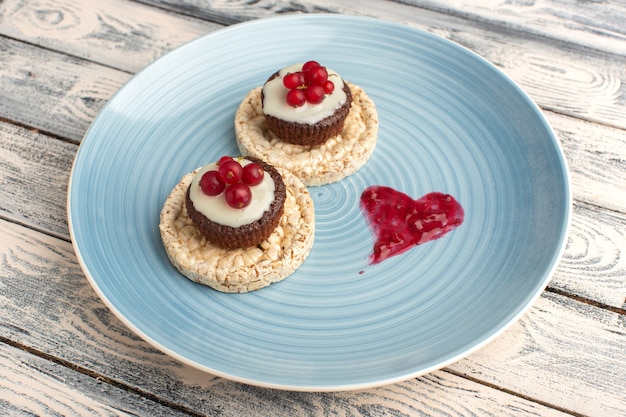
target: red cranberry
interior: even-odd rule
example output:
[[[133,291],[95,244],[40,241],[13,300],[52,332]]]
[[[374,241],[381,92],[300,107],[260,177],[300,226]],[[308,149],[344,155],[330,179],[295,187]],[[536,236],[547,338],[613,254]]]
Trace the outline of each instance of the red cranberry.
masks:
[[[316,84],[308,86],[305,91],[306,99],[309,103],[314,104],[318,104],[322,102],[325,96],[324,89],[322,86]]]
[[[304,90],[296,89],[288,91],[286,98],[287,104],[294,107],[299,107],[305,104],[306,100],[306,96]]]
[[[220,194],[224,191],[225,187],[225,183],[219,178],[219,174],[216,170],[212,170],[204,173],[200,179],[199,184],[204,194],[211,196],[215,196]]]
[[[321,66],[317,66],[310,69],[306,72],[306,76],[308,80],[311,84],[315,84],[322,85],[328,78],[328,73],[325,67]]]
[[[240,163],[233,159],[229,160],[226,160],[220,163],[218,167],[219,176],[222,181],[227,184],[233,184],[238,182],[242,178],[243,169]]]
[[[240,209],[245,207],[249,205],[252,198],[252,193],[248,185],[241,183],[237,183],[229,186],[226,190],[224,196],[227,203],[230,207]]]
[[[264,171],[261,165],[257,163],[253,162],[244,166],[243,170],[242,181],[246,184],[252,186],[258,185],[263,181],[264,175]]]
[[[290,73],[284,76],[283,81],[283,85],[290,90],[295,89],[304,85],[305,83],[305,78],[304,73],[299,71],[300,72]]]

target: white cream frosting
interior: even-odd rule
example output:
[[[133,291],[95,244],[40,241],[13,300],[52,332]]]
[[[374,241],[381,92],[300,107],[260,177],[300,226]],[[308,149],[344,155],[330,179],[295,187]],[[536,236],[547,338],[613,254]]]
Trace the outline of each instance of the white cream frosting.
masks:
[[[289,73],[301,71],[303,64],[299,63],[281,69],[278,76],[266,83],[263,87],[264,100],[263,101],[263,112],[268,115],[273,116],[286,121],[307,124],[314,124],[325,118],[330,116],[340,107],[344,104],[347,98],[343,90],[344,84],[340,76],[330,68],[326,68],[328,73],[328,79],[332,81],[335,87],[333,92],[325,97],[321,103],[313,105],[307,102],[303,106],[297,107],[290,106],[286,101],[286,97],[288,90],[283,84],[283,77]]]
[[[194,177],[190,186],[190,198],[193,203],[195,209],[209,219],[220,224],[232,227],[239,227],[253,222],[260,219],[269,208],[274,199],[275,184],[269,173],[265,172],[263,180],[260,184],[250,187],[252,194],[252,198],[249,205],[241,209],[229,207],[225,199],[224,192],[216,196],[208,196],[201,189],[199,183],[202,176],[205,172],[218,169],[217,163],[211,163],[200,169]],[[243,167],[251,162],[242,158],[238,158],[238,160]]]

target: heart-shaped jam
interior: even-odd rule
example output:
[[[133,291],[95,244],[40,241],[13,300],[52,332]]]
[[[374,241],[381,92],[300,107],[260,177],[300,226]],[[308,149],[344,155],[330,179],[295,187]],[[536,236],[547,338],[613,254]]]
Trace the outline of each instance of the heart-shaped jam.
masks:
[[[412,247],[441,237],[463,223],[464,211],[462,207],[451,195],[438,192],[432,192],[423,196],[416,200],[405,194],[392,188],[383,186],[370,186],[361,195],[360,206],[375,239],[373,252],[369,259],[372,264],[378,263],[392,256],[399,255]]]

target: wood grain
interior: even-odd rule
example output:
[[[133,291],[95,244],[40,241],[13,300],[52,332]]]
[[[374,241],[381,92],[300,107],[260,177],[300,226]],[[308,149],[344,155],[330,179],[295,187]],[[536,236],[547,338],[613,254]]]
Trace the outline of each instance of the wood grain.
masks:
[[[347,0],[267,0],[213,1],[209,3],[198,0],[138,0],[143,3],[156,5],[183,13],[187,13],[220,23],[229,24],[247,20],[294,12],[305,13],[321,12],[332,13],[364,14],[402,21],[412,21],[419,20],[419,15],[431,15],[436,13],[442,16],[454,16],[484,25],[497,26],[563,41],[620,54],[624,53],[623,42],[626,38],[622,17],[626,14],[626,6],[620,2],[583,1],[574,3],[555,0],[542,0],[514,2],[470,0],[459,1],[397,0],[382,2],[375,0],[361,0],[354,2]]]
[[[501,69],[521,86],[539,106],[544,109],[623,129],[626,128],[626,119],[616,111],[626,104],[625,94],[626,84],[626,55],[610,56],[592,51],[587,51],[585,58],[581,60],[580,49],[559,45],[553,47],[535,39],[529,39],[513,53],[509,52],[513,46],[507,42],[485,57]],[[570,100],[575,95],[578,99]]]
[[[546,110],[544,114],[558,137],[567,160],[573,194],[576,200],[626,214],[626,131],[607,127],[573,118],[560,116]]]
[[[250,20],[267,17],[273,17],[279,15],[299,13],[341,13],[346,11],[346,1],[316,1],[254,0],[236,0],[232,1],[222,0],[207,2],[200,0],[137,0],[138,2],[174,11],[178,13],[194,16],[224,25],[230,25]]]
[[[436,412],[462,416],[471,411],[486,416],[522,417],[529,416],[566,417],[565,413],[471,382],[445,372],[436,373],[404,383],[358,393],[320,394],[292,393],[277,393],[259,388],[247,387],[238,392],[224,391],[220,400],[231,394],[243,397],[233,405],[223,405],[218,409],[203,409],[209,415],[232,416],[253,415],[290,416],[324,416],[333,411],[337,415],[363,416],[384,415],[431,415]],[[170,416],[189,415],[185,409],[179,410],[145,398],[133,392],[108,384],[104,379],[87,376],[23,351],[0,343],[0,374],[3,378],[0,384],[0,414],[14,416],[131,416]],[[406,400],[406,395],[420,394],[415,400]],[[276,406],[282,401],[284,405]]]
[[[267,407],[277,404],[294,404],[294,396],[302,401],[313,401],[318,412],[345,406],[345,394],[312,394],[307,396],[248,387],[204,374],[158,352],[127,329],[103,304],[83,276],[69,244],[8,222],[0,221],[0,230],[4,238],[0,244],[0,274],[3,293],[1,297],[0,336],[26,346],[35,346],[45,353],[138,389],[147,390],[154,396],[195,409],[203,406],[202,398],[211,398],[210,404],[229,404],[233,407],[248,407],[252,404]],[[520,323],[490,344],[486,353],[481,351],[450,367],[455,371],[479,380],[484,380],[508,392],[524,392],[527,396],[561,409],[583,401],[598,407],[595,411],[590,409],[589,415],[608,416],[623,406],[620,395],[626,373],[623,364],[626,335],[619,314],[586,305],[558,295],[546,294]],[[399,391],[417,390],[407,397],[419,403],[424,395],[442,407],[447,403],[436,400],[443,392],[407,382],[390,389]],[[350,406],[360,402],[363,394],[351,393]],[[486,406],[482,400],[468,410],[477,413],[476,407]],[[384,387],[370,391],[374,396],[389,389]],[[485,387],[472,386],[461,389],[484,391]],[[589,352],[597,352],[596,360],[588,357]],[[535,381],[530,389],[525,378]],[[460,408],[464,401],[452,403]],[[584,394],[578,389],[582,384],[585,388]],[[450,393],[446,401],[458,395]],[[436,378],[450,379],[437,373]],[[32,294],[40,295],[33,300]]]
[[[502,25],[539,36],[552,38],[618,54],[626,55],[626,27],[623,22],[626,17],[626,3],[619,1],[580,1],[574,2],[558,0],[507,1],[495,0],[464,0],[460,1],[446,0],[431,1],[427,0],[394,0],[399,2],[476,20]]]
[[[84,2],[60,0],[48,0],[44,2],[36,0],[6,0],[0,3],[0,33],[10,37],[38,45],[46,48],[133,73],[175,47],[223,26],[217,24],[159,10],[127,1],[115,0]]]
[[[207,3],[200,0],[138,0],[144,3],[163,7],[183,13],[187,13],[220,23],[229,24],[247,20],[294,12],[305,13],[321,12],[359,14],[365,14],[397,20],[406,20],[415,21],[416,15],[421,14],[427,16],[436,13],[442,16],[454,16],[467,20],[474,21],[473,25],[495,26],[556,40],[623,55],[626,51],[626,30],[623,23],[626,12],[626,6],[623,2],[583,1],[574,3],[561,0],[533,0],[516,2],[497,0],[439,0],[435,1],[423,0],[395,0],[383,2],[375,0],[360,0],[356,2],[345,0],[246,0],[232,1],[224,0]]]
[[[549,286],[566,293],[572,294],[610,306],[626,310],[626,257],[624,253],[626,246],[626,216],[599,210],[595,207],[581,204],[574,207],[574,220],[568,238],[567,246],[555,276]]]
[[[116,90],[131,76],[127,73],[111,69],[104,71],[102,66],[20,42],[0,37],[0,117],[78,142],[82,137],[101,108]]]
[[[161,416],[188,416],[189,414],[150,400],[138,394],[121,389],[96,379],[71,370],[63,366],[7,345],[0,343],[0,414],[13,417],[28,416],[136,416],[140,415]]]
[[[69,235],[66,210],[67,186],[72,165],[77,146],[36,132],[5,123],[0,123],[0,202],[0,214],[14,222],[38,229],[55,236],[68,239]]]
[[[566,409],[590,416],[620,416],[626,406],[626,398],[623,394],[626,383],[625,351],[626,341],[626,328],[623,315],[616,314],[571,300],[554,294],[545,293],[525,317],[494,342],[466,359],[450,367],[457,372],[500,386],[510,387],[514,383],[516,392],[547,402],[562,404]],[[601,374],[607,371],[613,375],[612,379],[605,379]]]

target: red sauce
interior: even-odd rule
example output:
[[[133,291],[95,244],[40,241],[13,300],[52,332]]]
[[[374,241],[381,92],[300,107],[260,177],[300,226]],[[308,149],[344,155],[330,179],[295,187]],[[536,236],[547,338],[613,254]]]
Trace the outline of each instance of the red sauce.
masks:
[[[441,237],[463,223],[464,213],[462,206],[450,195],[438,192],[432,192],[423,196],[416,200],[407,195],[392,188],[383,186],[370,186],[361,195],[360,206],[375,239],[373,252],[370,258],[370,263],[375,264],[393,256],[398,255],[413,247]]]

